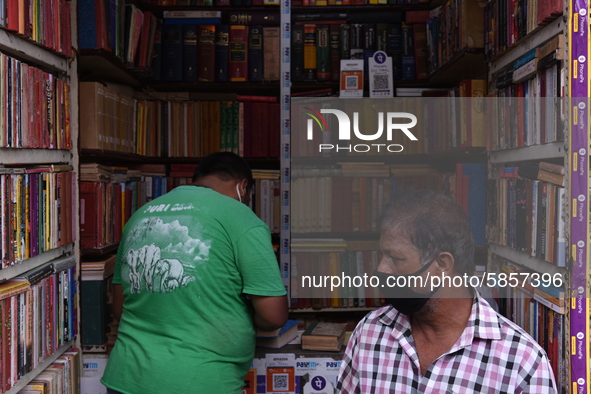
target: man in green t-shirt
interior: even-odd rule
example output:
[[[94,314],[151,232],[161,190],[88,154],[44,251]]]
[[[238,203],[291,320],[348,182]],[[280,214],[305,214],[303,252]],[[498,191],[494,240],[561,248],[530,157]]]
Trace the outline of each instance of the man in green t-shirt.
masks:
[[[181,186],[141,207],[126,224],[118,252],[114,278],[114,315],[120,322],[117,341],[111,354],[102,382],[112,393],[137,394],[189,393],[220,394],[240,393],[254,354],[256,328],[269,331],[280,327],[287,321],[287,306],[286,293],[272,247],[269,229],[247,206],[253,176],[246,161],[231,153],[223,152],[204,157],[196,171],[193,185]]]

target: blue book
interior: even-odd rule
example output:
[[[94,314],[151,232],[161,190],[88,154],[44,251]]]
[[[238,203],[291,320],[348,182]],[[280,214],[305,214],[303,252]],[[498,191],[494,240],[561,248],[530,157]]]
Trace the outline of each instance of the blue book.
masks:
[[[183,67],[182,54],[183,50],[182,41],[182,25],[164,25],[162,28],[162,46],[161,73],[162,81],[172,82],[175,81],[181,81],[183,76]]]
[[[79,46],[80,49],[93,49],[97,48],[97,39],[95,5],[95,0],[80,0],[78,3],[78,24]]]
[[[263,78],[263,28],[259,25],[253,25],[249,27],[248,57],[248,82],[260,82]]]
[[[298,334],[297,329],[298,320],[288,320],[282,328],[269,332],[257,331],[256,345],[262,347],[276,348],[280,348],[284,346],[291,341],[296,338]]]
[[[197,82],[197,25],[182,25],[183,42],[182,43],[182,78],[184,82]]]
[[[468,212],[470,224],[472,230],[475,246],[481,246],[486,245],[486,190],[487,168],[486,163],[463,163],[463,175],[469,176],[468,187]]]
[[[216,72],[215,78],[216,82],[227,82],[229,77],[228,67],[229,53],[229,25],[221,25],[216,28],[215,39],[215,62]]]

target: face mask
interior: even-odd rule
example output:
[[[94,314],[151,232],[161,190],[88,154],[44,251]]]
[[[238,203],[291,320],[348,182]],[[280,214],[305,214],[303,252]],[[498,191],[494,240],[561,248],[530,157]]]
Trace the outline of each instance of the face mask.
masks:
[[[242,203],[241,197],[239,189],[239,184],[236,185],[236,190],[239,200],[240,203]]]
[[[381,289],[382,292],[386,297],[387,302],[391,304],[396,310],[407,316],[419,311],[440,287],[438,287],[429,293],[419,293],[413,290],[409,287],[391,287],[386,285],[386,283],[396,284],[397,283],[404,283],[408,284],[411,276],[416,276],[420,274],[430,267],[434,260],[432,262],[422,267],[414,273],[403,275],[397,275],[389,274],[377,271],[374,271],[374,275],[380,279],[380,283],[385,285]],[[398,278],[406,277],[406,281],[400,279]],[[389,277],[393,277],[393,279],[388,280]]]

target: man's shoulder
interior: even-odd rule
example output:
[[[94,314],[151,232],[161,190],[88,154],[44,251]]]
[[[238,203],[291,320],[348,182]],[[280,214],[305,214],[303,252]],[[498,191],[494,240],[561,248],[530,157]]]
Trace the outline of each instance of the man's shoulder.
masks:
[[[373,329],[373,327],[392,326],[399,316],[399,312],[390,305],[386,305],[381,307],[370,312],[361,319],[357,325],[356,331],[362,331],[369,329]]]
[[[515,348],[525,352],[526,351],[534,356],[542,355],[546,356],[545,350],[524,329],[495,310],[486,303],[481,302],[480,307],[486,310],[482,311],[496,319],[500,332],[500,338],[496,339],[495,340],[500,347],[504,349]]]

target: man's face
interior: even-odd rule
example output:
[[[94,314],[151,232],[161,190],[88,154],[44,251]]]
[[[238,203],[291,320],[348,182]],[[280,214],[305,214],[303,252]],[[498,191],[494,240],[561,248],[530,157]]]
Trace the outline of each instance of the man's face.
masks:
[[[411,274],[417,271],[421,268],[420,263],[420,256],[411,243],[409,236],[398,230],[386,229],[382,231],[379,242],[382,255],[377,271],[395,275],[406,275]]]

